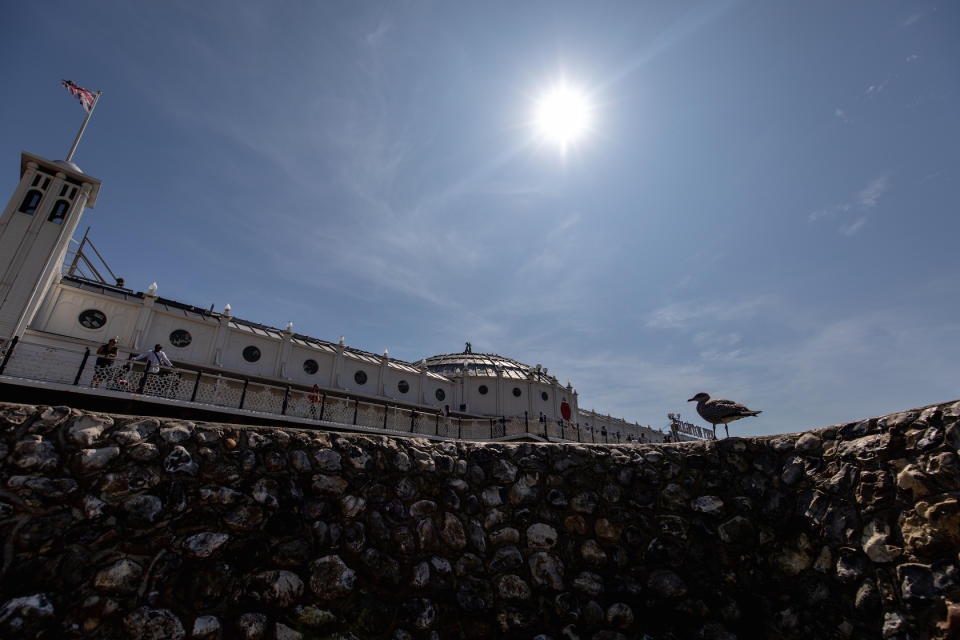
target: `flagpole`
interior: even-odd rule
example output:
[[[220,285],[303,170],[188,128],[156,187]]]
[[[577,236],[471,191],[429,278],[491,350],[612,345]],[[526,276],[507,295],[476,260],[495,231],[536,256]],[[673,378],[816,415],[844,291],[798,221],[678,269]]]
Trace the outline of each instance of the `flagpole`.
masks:
[[[94,101],[85,119],[67,156],[65,161],[70,162],[73,156],[90,118],[102,92],[103,91],[97,91]]]

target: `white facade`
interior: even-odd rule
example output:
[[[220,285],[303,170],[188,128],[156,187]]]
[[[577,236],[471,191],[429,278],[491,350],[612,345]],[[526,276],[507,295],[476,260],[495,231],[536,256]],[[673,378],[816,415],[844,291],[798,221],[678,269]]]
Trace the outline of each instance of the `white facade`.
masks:
[[[83,345],[95,349],[116,335],[123,359],[161,344],[176,366],[306,389],[316,385],[324,391],[432,412],[446,411],[467,416],[507,417],[537,423],[571,425],[586,415],[579,410],[577,392],[569,382],[564,386],[539,365],[533,367],[495,354],[473,354],[468,344],[463,353],[432,356],[413,364],[346,346],[294,333],[291,326],[282,330],[234,318],[229,307],[218,313],[159,297],[154,283],[146,294],[60,274],[69,241],[85,206],[93,206],[101,183],[69,164],[51,162],[24,152],[20,182],[0,221],[0,341],[7,342],[13,338],[38,345]],[[590,413],[593,425],[602,423],[609,432],[633,432],[635,425]]]

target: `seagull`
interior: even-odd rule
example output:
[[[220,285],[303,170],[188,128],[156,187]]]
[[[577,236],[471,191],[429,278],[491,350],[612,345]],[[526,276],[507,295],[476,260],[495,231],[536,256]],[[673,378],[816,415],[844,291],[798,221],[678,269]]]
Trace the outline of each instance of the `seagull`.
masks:
[[[724,424],[727,437],[729,438],[728,423],[745,417],[756,416],[762,411],[754,411],[741,404],[725,399],[711,399],[707,393],[700,392],[687,401],[697,401],[697,411],[702,418],[713,425],[715,432],[717,424]]]

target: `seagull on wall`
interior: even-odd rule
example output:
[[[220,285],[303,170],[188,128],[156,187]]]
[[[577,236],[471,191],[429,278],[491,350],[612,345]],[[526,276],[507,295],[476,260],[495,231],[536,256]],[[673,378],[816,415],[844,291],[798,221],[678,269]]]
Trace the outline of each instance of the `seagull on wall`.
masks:
[[[704,420],[712,424],[715,432],[717,424],[723,424],[728,438],[729,436],[728,423],[745,417],[756,416],[762,411],[754,411],[739,403],[726,399],[711,399],[707,393],[700,392],[687,401],[697,401],[697,411]]]

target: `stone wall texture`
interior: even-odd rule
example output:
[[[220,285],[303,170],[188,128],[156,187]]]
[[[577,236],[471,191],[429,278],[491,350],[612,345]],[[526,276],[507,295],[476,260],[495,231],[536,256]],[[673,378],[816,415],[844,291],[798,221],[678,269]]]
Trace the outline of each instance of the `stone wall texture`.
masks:
[[[99,414],[64,407],[0,404],[0,532],[4,547],[0,580],[0,637],[9,638],[441,638],[613,639],[880,638],[954,638],[960,631],[960,401],[792,435],[659,445],[502,444],[435,441]]]

